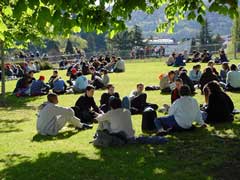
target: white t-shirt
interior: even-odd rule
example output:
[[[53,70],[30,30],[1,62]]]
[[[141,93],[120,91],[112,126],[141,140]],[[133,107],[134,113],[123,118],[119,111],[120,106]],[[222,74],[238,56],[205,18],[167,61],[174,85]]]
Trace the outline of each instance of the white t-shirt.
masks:
[[[134,132],[132,125],[131,114],[129,110],[121,108],[117,108],[119,109],[112,110],[104,114],[98,116],[97,119],[99,123],[103,123],[104,122],[109,123],[109,129],[110,133],[117,133],[121,131],[125,132],[128,138],[130,138],[134,137],[135,130]]]

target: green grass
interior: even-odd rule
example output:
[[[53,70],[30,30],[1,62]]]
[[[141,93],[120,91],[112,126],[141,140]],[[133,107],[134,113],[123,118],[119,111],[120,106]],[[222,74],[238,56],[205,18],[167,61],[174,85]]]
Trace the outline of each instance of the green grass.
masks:
[[[36,110],[39,105],[46,100],[46,96],[29,98],[16,98],[11,96],[10,93],[14,88],[16,81],[8,81],[7,85],[8,97],[7,98],[9,106],[5,108],[0,108],[0,179],[65,179],[157,179],[240,179],[240,158],[239,154],[240,142],[240,116],[235,116],[235,120],[233,124],[221,124],[214,126],[210,126],[206,129],[197,128],[192,132],[177,133],[167,136],[169,140],[167,144],[158,146],[140,145],[131,145],[120,148],[112,148],[96,149],[90,143],[96,130],[97,125],[91,130],[77,132],[68,127],[62,130],[58,136],[54,137],[44,137],[36,134]],[[172,69],[161,62],[154,59],[150,60],[129,62],[125,65],[127,69],[126,73],[114,74],[110,75],[111,81],[115,86],[121,97],[128,95],[138,82],[142,82],[147,85],[159,85],[158,75]],[[159,105],[170,103],[170,95],[161,95],[159,91],[147,92],[149,102],[157,103]],[[67,106],[73,106],[79,95],[63,95],[59,97],[60,105]],[[137,115],[132,117],[134,127],[137,136],[141,134],[141,116]],[[235,104],[236,108],[240,109],[240,98],[239,94],[229,93]],[[195,96],[199,103],[204,103],[204,98],[199,92]],[[51,71],[44,71],[36,75],[36,79],[41,74],[45,75],[47,78],[51,75]],[[95,94],[95,99],[98,104],[100,96],[103,91],[97,91]],[[65,71],[60,71],[61,76],[65,78]],[[188,64],[187,68],[190,69],[193,64]],[[158,116],[164,115],[159,113]]]

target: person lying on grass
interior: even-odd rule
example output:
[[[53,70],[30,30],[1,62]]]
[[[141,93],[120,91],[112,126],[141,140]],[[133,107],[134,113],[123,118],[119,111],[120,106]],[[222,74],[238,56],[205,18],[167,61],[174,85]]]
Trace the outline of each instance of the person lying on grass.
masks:
[[[201,125],[202,127],[206,127],[206,125],[203,120],[199,106],[196,100],[190,96],[191,94],[190,88],[186,85],[183,85],[180,90],[180,95],[181,97],[174,102],[170,107],[168,112],[169,114],[168,116],[157,118],[154,121],[158,131],[156,135],[166,135],[170,130],[175,131],[182,131],[187,130],[192,128],[192,124],[194,120],[195,121]]]
[[[58,103],[58,98],[57,94],[53,93],[49,93],[47,97],[48,101],[44,103],[39,107],[39,111],[37,121],[37,130],[39,134],[44,135],[57,135],[60,130],[64,127],[67,122],[71,123],[77,130],[89,129],[93,127],[92,126],[85,124],[81,123],[79,118],[78,120],[78,118],[74,116],[74,111],[70,108],[62,107],[57,105]]]

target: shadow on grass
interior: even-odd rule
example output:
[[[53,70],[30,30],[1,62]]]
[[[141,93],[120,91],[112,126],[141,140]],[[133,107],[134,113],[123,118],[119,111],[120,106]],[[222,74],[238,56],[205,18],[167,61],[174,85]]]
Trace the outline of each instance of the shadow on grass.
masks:
[[[38,134],[37,133],[34,137],[33,135],[32,141],[35,142],[51,141],[60,140],[69,138],[74,135],[78,133],[78,131],[74,130],[76,131],[72,130],[68,130],[70,131],[66,131],[58,133],[56,136],[46,136]]]
[[[25,122],[30,121],[30,119],[19,119],[21,120],[17,119],[0,119],[0,133],[4,133],[19,132],[24,131],[21,129],[17,128],[18,125]]]
[[[28,106],[27,105],[28,103],[33,101],[39,98],[38,96],[32,97],[16,97],[15,95],[11,95],[13,94],[9,92],[7,93],[6,94],[5,103],[6,103],[4,107],[5,108],[7,108],[9,110],[22,109],[20,108],[28,109],[33,108],[34,110],[34,107]],[[2,100],[1,98],[0,96],[0,100]]]
[[[22,159],[14,158],[17,163],[13,162],[11,166],[7,166],[4,170],[0,171],[0,178],[7,179],[58,179],[147,179],[233,179],[240,179],[240,158],[239,154],[240,140],[238,135],[240,131],[240,124],[221,124],[214,127],[210,127],[207,129],[197,129],[193,132],[175,133],[169,137],[170,142],[165,145],[158,146],[142,145],[134,145],[118,148],[107,148],[99,149],[96,154],[99,158],[93,159],[87,157],[83,154],[78,152],[70,152],[66,153],[60,152],[52,152],[43,154],[39,154],[35,160],[27,159]]]

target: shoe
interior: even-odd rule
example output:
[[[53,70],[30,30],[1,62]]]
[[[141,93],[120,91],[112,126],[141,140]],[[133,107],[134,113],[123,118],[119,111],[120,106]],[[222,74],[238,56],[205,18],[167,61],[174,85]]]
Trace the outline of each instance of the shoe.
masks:
[[[171,128],[170,128],[166,130],[159,130],[156,134],[156,136],[167,136],[165,135],[169,134],[169,132],[173,129]]]
[[[92,129],[94,127],[91,125],[87,124],[83,124],[82,127],[84,129]]]
[[[80,131],[88,129],[92,129],[93,127],[94,126],[90,125],[84,123],[82,126],[83,127],[75,127],[76,130]]]

